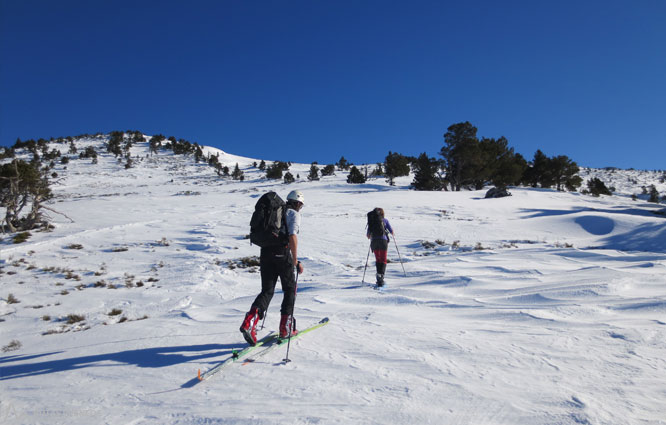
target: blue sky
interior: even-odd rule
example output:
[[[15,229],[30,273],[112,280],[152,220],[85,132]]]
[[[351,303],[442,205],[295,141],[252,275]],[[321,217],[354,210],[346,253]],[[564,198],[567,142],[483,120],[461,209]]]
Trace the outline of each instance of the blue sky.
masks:
[[[448,125],[469,120],[483,137],[507,137],[511,146],[529,160],[539,148],[548,155],[567,155],[582,166],[651,169],[666,169],[666,0],[613,1],[420,1],[309,0],[251,1],[0,0],[0,144],[7,146],[21,140],[133,129],[149,134],[158,133],[220,148],[230,153],[273,160],[331,163],[343,156],[355,163],[381,162],[389,150],[407,155],[438,155]]]

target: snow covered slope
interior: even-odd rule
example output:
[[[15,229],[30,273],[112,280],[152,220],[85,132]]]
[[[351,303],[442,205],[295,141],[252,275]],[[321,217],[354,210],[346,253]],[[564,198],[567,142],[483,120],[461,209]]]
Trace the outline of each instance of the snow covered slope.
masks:
[[[151,157],[145,144],[138,144],[131,153],[143,159],[127,170],[110,155],[101,152],[97,166],[78,158],[57,166],[56,200],[51,206],[63,215],[52,214],[53,232],[34,232],[28,241],[14,246],[6,236],[0,245],[0,345],[7,350],[0,355],[0,421],[4,424],[283,424],[665,424],[666,412],[666,218],[655,214],[664,207],[629,198],[640,189],[613,182],[622,196],[600,197],[538,189],[512,189],[513,197],[485,200],[482,192],[416,192],[408,189],[411,177],[399,178],[395,188],[376,178],[362,185],[347,185],[345,172],[308,183],[309,164],[293,164],[290,172],[301,177],[292,185],[266,180],[251,160],[206,148],[231,169],[238,162],[246,177],[243,182],[218,177],[212,168],[186,157],[163,153]],[[236,363],[212,379],[199,384],[195,376],[245,345],[237,328],[261,286],[252,258],[260,252],[246,238],[255,201],[264,191],[275,190],[283,196],[293,189],[301,189],[306,197],[299,249],[306,271],[299,279],[295,315],[301,328],[328,316],[332,323],[292,343],[289,364],[281,364],[285,351],[280,349],[249,364]],[[373,290],[374,263],[370,261],[362,284],[368,251],[364,215],[375,206],[383,207],[397,234],[390,247],[386,290]],[[277,328],[282,294],[278,288],[261,335]],[[664,184],[639,172],[629,172],[665,191]],[[79,151],[91,143],[103,151],[99,140],[76,140]],[[627,173],[616,170],[617,181],[628,180]]]

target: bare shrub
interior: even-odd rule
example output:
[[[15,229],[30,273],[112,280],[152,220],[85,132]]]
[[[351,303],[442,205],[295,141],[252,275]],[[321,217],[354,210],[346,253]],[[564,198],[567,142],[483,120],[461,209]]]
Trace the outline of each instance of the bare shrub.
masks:
[[[74,314],[70,314],[67,316],[67,320],[66,323],[71,325],[76,323],[81,322],[85,320],[85,316]]]
[[[3,347],[2,350],[4,352],[8,352],[18,350],[22,347],[22,344],[17,340],[12,340],[9,344]]]
[[[237,268],[242,269],[247,269],[245,268],[253,269],[258,268],[260,265],[259,257],[255,256],[248,256],[250,257],[245,257],[237,259],[227,261],[226,264],[229,269],[233,270]]]
[[[30,232],[23,232],[16,234],[13,238],[13,243],[16,244],[22,243],[26,241],[32,236]]]

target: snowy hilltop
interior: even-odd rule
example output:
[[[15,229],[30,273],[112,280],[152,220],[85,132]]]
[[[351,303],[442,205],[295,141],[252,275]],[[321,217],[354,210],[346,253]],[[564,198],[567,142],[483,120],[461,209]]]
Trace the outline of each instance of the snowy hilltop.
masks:
[[[246,424],[665,424],[666,412],[666,220],[663,204],[647,202],[649,186],[665,194],[664,172],[584,168],[579,175],[586,181],[597,177],[615,190],[613,196],[595,196],[538,188],[510,187],[511,197],[484,199],[486,191],[411,191],[412,175],[396,178],[393,187],[382,177],[371,177],[363,184],[348,184],[345,170],[310,181],[311,164],[285,164],[294,182],[267,178],[261,160],[241,157],[203,146],[200,154],[179,154],[154,147],[149,136],[128,147],[123,157],[109,151],[107,134],[49,143],[47,151],[61,150],[50,171],[53,197],[45,211],[50,226],[15,240],[16,232],[0,236],[0,422],[4,424]],[[298,250],[306,272],[299,277],[295,316],[301,329],[329,317],[330,323],[292,342],[286,365],[284,348],[232,365],[210,379],[199,383],[196,372],[210,368],[247,346],[238,328],[260,287],[257,258],[260,249],[248,243],[249,221],[258,197],[270,190],[284,196],[295,188],[305,196]],[[374,263],[365,234],[366,212],[382,206],[396,233],[389,247],[386,287],[379,291],[372,288]],[[279,283],[259,337],[277,329],[282,296]],[[16,156],[30,162],[32,154],[22,149]]]

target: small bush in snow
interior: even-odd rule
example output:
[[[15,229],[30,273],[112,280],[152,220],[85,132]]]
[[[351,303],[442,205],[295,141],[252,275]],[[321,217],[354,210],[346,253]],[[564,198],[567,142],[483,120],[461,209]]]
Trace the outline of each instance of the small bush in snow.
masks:
[[[238,268],[242,269],[249,268],[251,269],[258,268],[260,265],[259,257],[255,256],[250,256],[248,257],[244,257],[226,262],[227,267],[232,270]]]
[[[2,350],[4,352],[8,352],[18,350],[22,347],[22,345],[19,341],[15,340],[12,340],[9,344],[3,347]]]
[[[294,176],[289,172],[285,172],[287,173],[284,176],[284,183],[286,184],[290,184],[294,182],[295,180]]]
[[[478,251],[481,250],[485,250],[490,249],[485,247],[479,242],[478,242],[474,248],[474,250]]]
[[[81,322],[85,320],[85,317],[81,315],[74,314],[70,314],[67,316],[67,320],[66,323],[71,325],[76,323]]]
[[[14,236],[13,241],[14,244],[17,244],[22,243],[26,241],[32,236],[30,232],[21,232]]]

